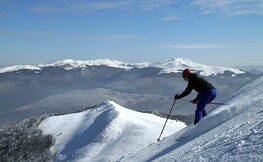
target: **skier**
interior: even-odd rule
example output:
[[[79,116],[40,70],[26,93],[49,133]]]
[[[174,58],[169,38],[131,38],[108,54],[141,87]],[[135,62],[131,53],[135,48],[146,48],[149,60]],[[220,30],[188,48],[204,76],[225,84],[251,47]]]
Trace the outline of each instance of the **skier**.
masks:
[[[183,76],[184,80],[188,81],[188,84],[185,90],[179,95],[180,94],[176,94],[174,97],[175,100],[180,99],[190,94],[193,89],[198,92],[198,94],[196,98],[190,101],[191,102],[194,104],[198,103],[197,104],[197,107],[195,112],[195,116],[194,125],[196,125],[201,119],[207,115],[206,113],[205,106],[210,102],[215,99],[216,95],[217,95],[215,87],[210,83],[203,78],[202,78],[196,75],[198,74],[193,74],[189,69],[185,69],[182,73],[182,78]]]

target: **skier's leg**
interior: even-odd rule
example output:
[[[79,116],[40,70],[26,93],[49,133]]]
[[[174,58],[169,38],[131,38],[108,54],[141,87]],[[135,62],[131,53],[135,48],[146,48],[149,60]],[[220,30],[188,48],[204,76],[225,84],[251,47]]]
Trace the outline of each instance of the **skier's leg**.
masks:
[[[217,94],[215,89],[211,89],[210,91],[209,89],[209,94],[210,98],[208,103],[209,103],[215,99]],[[205,108],[204,108],[202,112],[202,117],[205,118],[203,117],[207,116],[207,114]]]
[[[213,100],[214,98],[215,100],[216,94],[216,90],[214,89],[209,90],[204,92],[201,92],[199,100],[197,104],[197,108],[195,114],[195,123],[198,123],[201,119],[207,115],[205,108],[206,104],[207,104]]]
[[[201,93],[199,100],[197,104],[197,107],[195,113],[195,124],[199,122],[202,118],[203,116],[203,112],[205,109],[206,101],[205,103],[205,98],[201,96],[203,96]]]
[[[209,103],[215,99],[217,95],[216,89],[211,89],[210,92],[210,97],[211,97],[208,103]]]

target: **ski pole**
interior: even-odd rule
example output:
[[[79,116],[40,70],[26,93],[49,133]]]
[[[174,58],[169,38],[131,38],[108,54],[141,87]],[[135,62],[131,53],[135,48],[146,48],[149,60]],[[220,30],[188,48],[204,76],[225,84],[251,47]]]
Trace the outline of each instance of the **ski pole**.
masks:
[[[230,105],[226,103],[215,102],[210,102],[207,104],[220,105]],[[198,104],[196,103],[195,103],[193,104]]]
[[[167,118],[161,132],[159,138],[158,137],[157,141],[160,141],[160,139],[165,127],[169,118],[173,108],[176,101],[175,99],[170,110],[167,116]]]
[[[230,105],[226,103],[213,102],[211,102],[207,104],[221,105]],[[196,104],[198,103],[193,103]]]
[[[223,105],[230,105],[226,103],[211,102],[209,103],[208,104]]]
[[[211,102],[207,104],[221,105],[230,105],[226,103],[215,102]],[[186,100],[182,99],[185,101],[188,101]],[[194,103],[192,104],[196,104],[198,103]],[[189,102],[193,103],[190,101],[189,101]]]

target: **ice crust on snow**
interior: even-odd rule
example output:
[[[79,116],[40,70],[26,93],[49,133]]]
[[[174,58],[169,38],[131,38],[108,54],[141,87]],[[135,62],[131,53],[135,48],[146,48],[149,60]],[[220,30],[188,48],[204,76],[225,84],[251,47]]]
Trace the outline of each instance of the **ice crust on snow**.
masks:
[[[55,155],[53,160],[56,161],[115,161],[119,159],[121,155],[128,155],[143,148],[156,141],[164,123],[166,119],[150,114],[142,113],[127,109],[111,101],[107,101],[96,108],[79,113],[50,117],[43,121],[38,128],[42,129],[44,134],[51,134],[56,139],[55,144],[51,149],[52,153]],[[185,123],[169,120],[162,136],[167,136],[185,127]]]
[[[189,60],[181,58],[177,58],[177,59],[166,60],[162,62],[152,63],[129,63],[121,62],[116,60],[102,59],[85,61],[79,60],[66,59],[64,60],[55,62],[51,64],[28,65],[19,65],[1,68],[0,69],[0,73],[10,72],[22,69],[33,70],[42,70],[42,68],[47,67],[62,67],[67,70],[70,70],[76,68],[80,68],[84,69],[88,66],[102,66],[100,65],[106,66],[125,69],[128,70],[134,68],[155,67],[160,68],[162,69],[160,73],[160,74],[167,73],[175,73],[182,72],[182,70],[186,68],[190,68],[194,72],[198,71],[201,75],[206,76],[221,74],[227,71],[233,72],[235,74],[241,74],[245,72],[240,70],[228,67],[211,66],[207,66],[202,64],[194,63]]]

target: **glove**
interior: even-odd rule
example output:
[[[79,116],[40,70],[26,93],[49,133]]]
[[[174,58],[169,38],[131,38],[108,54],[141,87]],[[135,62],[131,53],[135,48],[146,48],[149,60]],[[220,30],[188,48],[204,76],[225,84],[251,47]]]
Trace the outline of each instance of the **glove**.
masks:
[[[177,94],[174,96],[174,100],[180,99],[179,94]]]
[[[190,101],[191,103],[196,104],[198,101],[198,99],[194,99]]]

